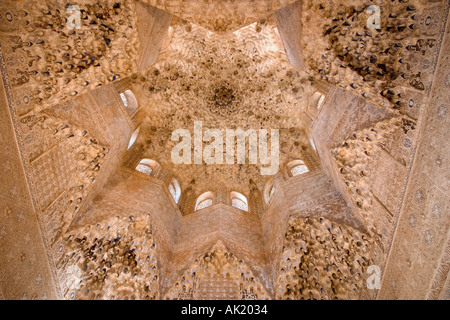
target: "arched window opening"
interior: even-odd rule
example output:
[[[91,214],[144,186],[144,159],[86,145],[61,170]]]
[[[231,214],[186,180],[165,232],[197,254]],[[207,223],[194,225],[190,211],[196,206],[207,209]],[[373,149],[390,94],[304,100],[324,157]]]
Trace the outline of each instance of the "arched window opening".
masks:
[[[138,165],[137,164],[136,170],[149,176],[155,177],[159,169],[159,163],[153,160],[149,159],[142,159]]]
[[[246,197],[240,193],[236,192],[231,192],[231,203],[232,207],[236,208],[240,210],[247,211],[248,213],[248,202]]]
[[[120,95],[122,102],[126,108],[127,106],[128,108],[128,101],[125,94],[124,93],[120,93]]]
[[[129,144],[127,149],[129,149],[133,146],[137,139],[139,134],[140,128],[137,128],[133,133],[130,139]]]
[[[264,198],[266,203],[268,204],[272,198],[275,192],[275,188],[272,181],[269,181],[266,185],[264,191]]]
[[[323,105],[325,99],[325,95],[322,94],[320,97],[320,98],[317,104],[317,109],[319,110]]]
[[[310,143],[313,149],[317,152],[317,149],[314,141],[313,138],[310,138]]]
[[[174,178],[168,188],[170,193],[172,196],[176,204],[179,202],[181,194],[181,188],[179,182]]]
[[[297,160],[290,162],[288,165],[288,170],[291,176],[293,177],[305,174],[305,173],[309,172],[309,170],[305,163],[301,160]]]
[[[198,210],[204,209],[213,205],[214,201],[214,194],[211,192],[205,192],[197,198],[196,204],[195,207],[195,211],[200,211]]]
[[[197,205],[196,211],[207,208],[208,207],[212,206],[213,202],[212,199],[207,199],[201,202]]]
[[[122,102],[129,114],[133,114],[138,108],[138,103],[136,98],[134,94],[131,90],[127,90],[121,93],[120,92],[120,97],[122,101]]]
[[[269,200],[270,200],[275,192],[275,188],[273,185],[272,187],[269,194]]]
[[[303,174],[309,172],[308,168],[304,165],[297,165],[291,169],[291,174],[294,176],[302,175]]]
[[[316,91],[312,97],[311,102],[311,107],[312,111],[316,112],[320,110],[323,105],[325,101],[326,96],[323,93]]]

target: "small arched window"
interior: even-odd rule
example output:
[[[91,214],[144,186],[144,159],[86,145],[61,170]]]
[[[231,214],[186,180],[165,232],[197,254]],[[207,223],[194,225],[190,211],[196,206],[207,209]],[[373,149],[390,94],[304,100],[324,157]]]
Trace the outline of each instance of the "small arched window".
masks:
[[[179,183],[177,179],[174,178],[168,188],[170,193],[172,196],[176,204],[179,202],[181,194],[181,188]]]
[[[317,149],[314,141],[313,138],[310,138],[310,143],[312,147],[314,150],[315,151],[317,152]]]
[[[311,102],[311,110],[314,112],[316,112],[320,110],[323,105],[325,101],[326,96],[323,93],[316,91],[312,97]]]
[[[322,107],[325,100],[325,95],[322,94],[319,99],[317,103],[317,108],[318,110]]]
[[[272,181],[269,181],[266,185],[264,191],[264,198],[266,203],[269,203],[271,199],[275,192],[275,188]]]
[[[275,188],[276,187],[272,186],[269,194],[269,200],[270,200],[275,192]]]
[[[133,146],[137,139],[139,134],[140,128],[137,128],[133,133],[130,139],[129,144],[127,149],[129,149]]]
[[[136,170],[149,176],[155,177],[158,171],[160,166],[159,163],[153,160],[149,159],[142,159],[138,165],[137,164]]]
[[[298,176],[306,173],[310,171],[304,162],[305,161],[299,160],[294,160],[288,164],[287,168],[290,175],[292,177]]]
[[[200,211],[198,210],[204,209],[213,205],[214,201],[214,194],[211,192],[205,192],[197,198],[196,204],[195,207],[195,211]]]
[[[240,193],[236,192],[231,192],[230,197],[231,195],[231,203],[232,207],[248,212],[248,202],[246,197]]]
[[[136,98],[134,94],[131,90],[127,90],[119,94],[123,104],[130,115],[134,113],[138,108],[138,103]]]
[[[124,93],[120,93],[120,95],[122,102],[126,108],[127,106],[128,108],[128,101],[125,94]]]

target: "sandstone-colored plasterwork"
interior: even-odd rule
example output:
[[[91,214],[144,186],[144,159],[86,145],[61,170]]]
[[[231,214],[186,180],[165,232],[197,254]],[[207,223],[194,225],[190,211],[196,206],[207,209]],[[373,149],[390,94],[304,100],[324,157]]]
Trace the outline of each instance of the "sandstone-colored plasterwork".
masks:
[[[97,300],[101,299],[134,300],[151,300],[159,298],[159,275],[156,256],[156,246],[153,239],[152,228],[149,216],[143,216],[135,217],[131,215],[127,217],[114,217],[96,224],[87,226],[69,233],[65,235],[65,255],[58,263],[58,269],[63,270],[60,275],[63,293],[66,299],[82,299]]]
[[[436,51],[438,45],[440,28],[446,17],[444,8],[446,1],[390,1],[386,0],[349,2],[341,0],[328,0],[324,1],[305,1],[302,9],[303,51],[307,66],[313,75],[344,89],[361,95],[370,100],[383,105],[388,101],[397,108],[403,108],[407,105],[402,99],[408,92],[429,90],[432,78]],[[367,21],[370,15],[365,12],[370,5],[377,5],[381,8],[381,30],[367,29]]]
[[[136,2],[137,27],[139,38],[138,62],[137,69],[139,71],[143,71],[153,65],[157,60],[161,51],[164,50],[164,44],[168,38],[169,28],[168,28],[173,18],[170,14],[165,11],[159,9],[141,2]]]
[[[64,0],[48,2],[29,0],[1,2],[0,10],[2,17],[0,24],[0,38],[5,47],[5,53],[12,84],[16,90],[28,91],[27,99],[34,102],[37,110],[50,106],[109,83],[119,78],[127,77],[137,70],[135,61],[138,45],[133,1],[127,0],[99,3],[95,1],[85,1],[77,4],[81,10],[81,28],[70,29],[66,21],[70,16],[66,9],[70,2]]]
[[[0,5],[1,128],[0,299],[403,299],[449,299],[448,102],[448,0],[411,1],[361,0],[355,4],[340,0],[302,1],[141,1],[127,0],[105,1],[80,0],[82,29],[68,30],[67,1],[3,1]],[[229,165],[173,165],[171,134],[176,128],[193,131],[194,121],[203,121],[203,129],[280,129],[280,169],[274,176],[262,177],[257,164]],[[381,30],[367,29],[368,5],[381,5]],[[368,266],[380,267],[382,279],[381,290],[368,290]],[[159,162],[150,176],[134,169],[144,157]],[[232,191],[247,197],[248,211],[232,207]],[[212,206],[195,211],[198,196],[210,191]],[[301,159],[309,171],[294,177],[288,164]],[[137,140],[127,149],[132,133],[139,127]],[[125,102],[119,95],[129,89],[134,93]],[[171,183],[180,183],[179,199]]]
[[[167,1],[155,0],[141,0],[144,2],[168,12],[182,19],[187,20],[217,33],[222,33],[234,31],[256,21],[281,8],[296,1],[294,0],[223,0],[219,1],[213,0],[191,0],[188,2],[181,0],[171,0]]]
[[[246,264],[227,249],[220,240],[215,246],[202,256],[195,259],[193,263],[189,268],[167,293],[165,299],[190,300],[238,300],[265,300],[271,298]]]
[[[289,227],[286,233],[281,260],[276,291],[278,299],[298,300],[302,299],[327,300],[369,298],[370,295],[366,285],[365,276],[367,268],[372,264],[373,244],[369,237],[349,227],[341,226],[323,218],[290,218]]]
[[[253,179],[261,189],[266,179],[260,175],[260,165],[249,165],[248,157],[245,164],[233,166],[227,165],[174,165],[171,158],[171,150],[177,143],[170,140],[172,132],[177,129],[188,129],[193,138],[194,121],[202,121],[203,130],[218,128],[225,136],[225,129],[268,129],[280,129],[280,163],[285,163],[290,159],[302,158],[308,144],[305,140],[306,133],[297,121],[297,114],[306,107],[307,102],[313,91],[306,74],[293,68],[286,60],[281,40],[275,30],[276,25],[271,19],[265,19],[228,35],[219,35],[187,22],[183,21],[173,26],[170,45],[161,55],[157,63],[146,72],[136,75],[134,89],[144,104],[142,120],[147,125],[141,129],[146,137],[143,147],[147,150],[140,157],[154,159],[169,169],[185,189],[194,178],[205,190],[195,190],[197,196],[218,184],[223,184],[244,194],[249,193],[248,180]],[[213,175],[216,179],[213,183],[209,177]],[[255,102],[259,107],[252,107]]]
[[[391,250],[384,275],[379,298],[384,299],[448,299],[449,248],[449,208],[448,204],[449,174],[449,134],[448,99],[450,87],[450,72],[448,59],[450,50],[449,35],[449,21],[447,27],[438,66],[430,96],[430,101],[423,113],[418,144],[414,163],[412,167]]]
[[[23,167],[21,158],[23,154],[16,143],[16,136],[17,132],[11,119],[11,111],[8,107],[12,98],[11,88],[5,77],[5,61],[0,53],[0,64],[2,75],[0,86],[0,144],[2,148],[0,154],[0,173],[2,177],[0,189],[0,274],[1,299],[59,299],[56,280],[50,266],[47,253],[49,249],[42,237],[35,200],[30,194],[26,175]]]
[[[373,165],[369,159],[378,153],[383,153],[379,146],[384,144],[387,141],[392,138],[393,133],[401,123],[401,119],[393,118],[392,119],[377,123],[374,127],[361,131],[355,132],[352,138],[343,142],[343,146],[332,150],[333,155],[338,163],[338,168],[347,186],[354,198],[353,201],[357,206],[366,220],[370,231],[374,233],[376,229],[374,221],[375,217],[369,213],[372,205],[373,197],[371,188],[374,183],[374,175],[371,176],[369,170],[371,170],[370,165]],[[402,171],[397,168],[396,172]],[[383,168],[379,165],[377,169]],[[391,190],[392,193],[398,190]],[[395,197],[395,193],[390,195]]]

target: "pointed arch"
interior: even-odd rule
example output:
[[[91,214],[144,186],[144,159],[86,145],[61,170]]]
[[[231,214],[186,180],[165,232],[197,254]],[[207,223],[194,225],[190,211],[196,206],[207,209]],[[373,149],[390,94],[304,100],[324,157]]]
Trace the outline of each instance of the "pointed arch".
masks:
[[[309,172],[309,170],[307,166],[303,160],[296,160],[289,162],[287,166],[287,171],[290,177],[300,176]]]
[[[160,168],[160,164],[157,162],[151,159],[142,159],[138,165],[137,164],[136,170],[147,175],[155,178]]]
[[[275,192],[275,187],[272,179],[266,183],[264,190],[264,199],[266,204],[269,204]]]
[[[172,196],[176,204],[178,204],[181,196],[181,188],[178,180],[174,178],[173,178],[168,188],[170,193]]]
[[[131,90],[128,89],[123,92],[119,94],[123,104],[127,111],[130,115],[134,113],[135,113],[138,108],[138,103],[136,98],[134,94]]]
[[[325,103],[326,95],[320,91],[316,91],[312,96],[310,100],[309,107],[309,111],[313,114],[314,114],[318,113],[324,104]]]
[[[231,206],[237,209],[242,210],[248,212],[249,210],[248,201],[246,197],[240,193],[234,191],[230,193],[231,202]]]
[[[197,199],[194,212],[195,211],[198,211],[204,209],[213,205],[214,203],[215,198],[215,194],[213,192],[209,191],[200,195]]]
[[[130,139],[127,150],[131,148],[133,146],[137,139],[139,135],[140,129],[141,128],[137,128],[132,134],[130,138]]]

